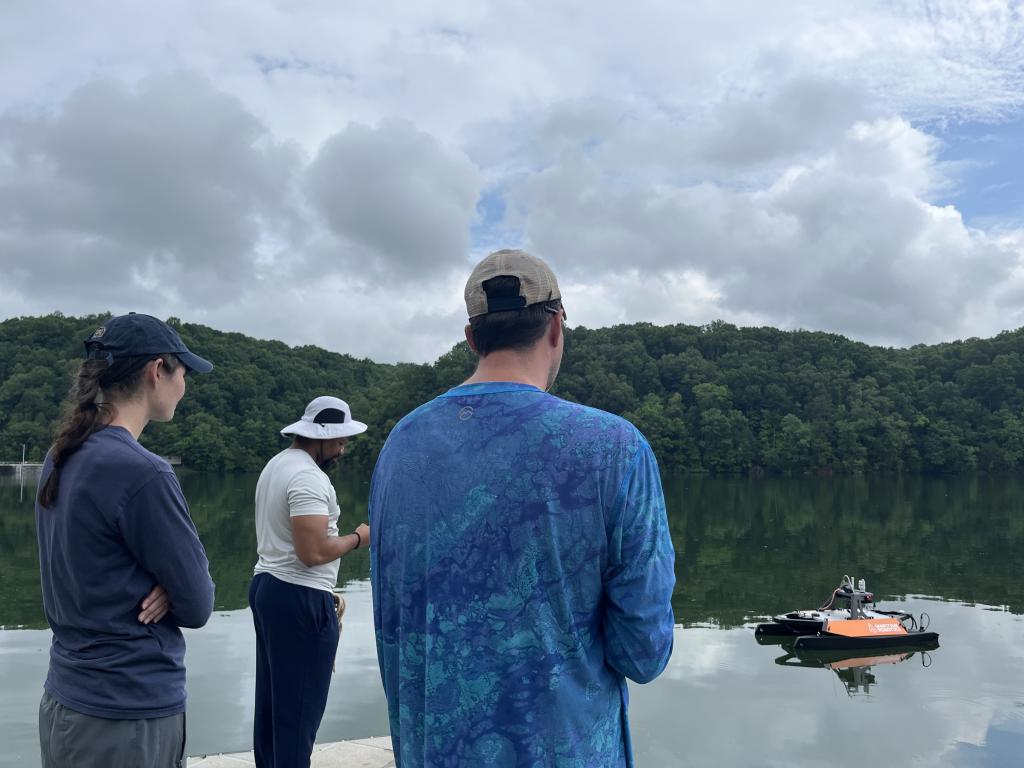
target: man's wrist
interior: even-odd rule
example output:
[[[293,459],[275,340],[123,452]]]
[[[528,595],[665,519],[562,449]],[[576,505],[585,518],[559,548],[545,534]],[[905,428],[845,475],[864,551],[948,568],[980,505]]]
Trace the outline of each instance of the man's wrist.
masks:
[[[362,537],[358,530],[352,531],[352,535],[356,535],[357,541],[355,548],[357,549],[363,546],[363,542]]]

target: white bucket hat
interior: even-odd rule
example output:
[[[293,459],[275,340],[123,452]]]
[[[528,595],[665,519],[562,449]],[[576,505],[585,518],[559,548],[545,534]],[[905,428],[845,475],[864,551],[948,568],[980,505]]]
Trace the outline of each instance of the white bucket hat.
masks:
[[[285,436],[296,435],[313,439],[332,439],[352,436],[367,431],[367,424],[352,420],[351,412],[347,403],[338,398],[330,396],[320,396],[311,401],[307,406],[301,419],[282,429],[281,434]]]

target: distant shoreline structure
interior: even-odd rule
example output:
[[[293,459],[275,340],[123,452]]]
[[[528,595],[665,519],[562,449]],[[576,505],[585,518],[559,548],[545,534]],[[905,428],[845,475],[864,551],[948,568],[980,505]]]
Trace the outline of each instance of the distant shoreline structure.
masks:
[[[25,470],[40,471],[43,465],[42,463],[26,462],[0,462],[0,472],[7,471],[12,471],[16,473],[19,473]]]
[[[35,462],[0,462],[0,473],[12,472],[18,474],[26,471],[37,472],[41,471],[43,464]],[[180,456],[164,456],[163,459],[173,466],[178,466],[182,465],[182,460]]]

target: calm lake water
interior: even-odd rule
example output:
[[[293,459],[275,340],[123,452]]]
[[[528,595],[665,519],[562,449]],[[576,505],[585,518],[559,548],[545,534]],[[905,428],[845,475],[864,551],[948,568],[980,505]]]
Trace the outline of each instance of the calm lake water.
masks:
[[[676,647],[666,673],[648,686],[632,686],[631,716],[639,766],[850,766],[907,764],[925,766],[1018,766],[1024,761],[1024,481],[1003,477],[870,479],[726,479],[683,477],[666,482],[671,528],[677,552]],[[217,581],[217,611],[206,628],[187,632],[189,683],[189,754],[251,749],[254,638],[245,600],[256,547],[251,502],[256,476],[186,474],[181,478]],[[15,478],[0,478],[0,752],[1,766],[38,766],[36,712],[46,668],[49,635],[41,609],[30,484],[22,491]],[[864,666],[799,666],[780,648],[756,643],[752,623],[780,611],[819,605],[845,573],[864,578],[885,607],[903,606],[917,615],[927,612],[942,646],[930,652],[884,657]],[[340,576],[349,603],[328,708],[319,736],[324,741],[387,734],[386,710],[376,666],[366,552],[344,558]],[[345,527],[366,518],[366,479],[341,477],[336,483]]]

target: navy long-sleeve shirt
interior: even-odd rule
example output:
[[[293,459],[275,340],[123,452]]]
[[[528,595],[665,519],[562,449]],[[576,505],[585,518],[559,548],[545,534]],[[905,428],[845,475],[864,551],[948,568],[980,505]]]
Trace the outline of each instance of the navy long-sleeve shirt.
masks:
[[[117,719],[136,719],[168,716],[184,711],[186,699],[184,658],[185,642],[179,627],[201,627],[212,613],[214,590],[207,559],[176,477],[166,461],[146,450],[122,427],[107,427],[89,437],[61,468],[57,501],[47,509],[35,504],[44,610],[53,634],[46,691],[65,706],[88,715]],[[141,602],[157,583],[165,588],[172,609],[161,621],[145,625],[137,621]],[[48,457],[39,482],[44,482],[53,468]]]

